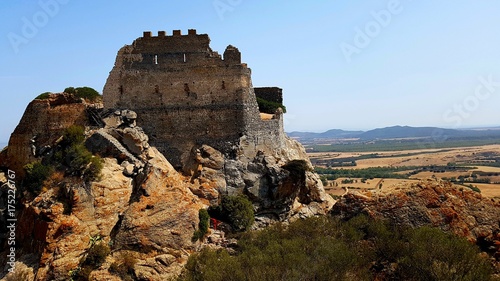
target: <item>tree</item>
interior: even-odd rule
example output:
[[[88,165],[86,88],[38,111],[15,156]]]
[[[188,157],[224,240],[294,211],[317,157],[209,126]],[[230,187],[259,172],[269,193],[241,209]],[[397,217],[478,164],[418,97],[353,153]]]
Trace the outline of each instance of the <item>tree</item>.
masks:
[[[199,216],[198,230],[195,231],[193,235],[192,240],[194,242],[197,240],[203,240],[203,239],[208,232],[210,216],[207,210],[205,209],[200,209],[198,218]]]
[[[49,177],[53,170],[52,166],[45,165],[39,162],[34,162],[24,166],[24,170],[26,171],[26,175],[23,181],[23,185],[27,188],[28,191],[33,193],[37,195],[41,191],[44,181]]]
[[[228,223],[232,227],[234,231],[239,232],[247,230],[253,224],[254,220],[254,214],[253,205],[247,197],[243,195],[232,196],[224,195],[222,198],[221,203],[216,207],[212,207],[208,210],[212,216]]]

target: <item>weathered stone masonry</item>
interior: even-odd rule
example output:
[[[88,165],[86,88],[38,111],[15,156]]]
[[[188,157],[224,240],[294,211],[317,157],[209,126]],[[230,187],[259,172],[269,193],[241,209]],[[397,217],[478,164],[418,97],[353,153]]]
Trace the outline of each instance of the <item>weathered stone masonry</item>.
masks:
[[[197,34],[195,30],[189,30],[188,35],[182,35],[181,31],[175,30],[170,37],[163,31],[158,32],[158,36],[152,36],[151,32],[144,32],[143,37],[136,39],[132,45],[127,45],[119,50],[114,67],[103,90],[105,108],[126,108],[138,112],[138,123],[151,138],[150,142],[160,150],[175,166],[180,167],[188,157],[193,147],[203,144],[207,144],[230,156],[238,154],[236,149],[243,140],[246,154],[253,154],[259,150],[272,151],[284,146],[285,136],[280,112],[271,120],[261,120],[251,79],[251,71],[241,60],[241,55],[238,49],[232,46],[226,48],[223,57],[209,47],[210,40],[207,34]]]

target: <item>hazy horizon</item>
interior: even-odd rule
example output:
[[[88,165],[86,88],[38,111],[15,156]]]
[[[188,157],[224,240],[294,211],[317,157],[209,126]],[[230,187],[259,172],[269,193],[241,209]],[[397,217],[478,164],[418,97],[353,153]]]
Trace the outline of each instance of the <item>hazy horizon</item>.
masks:
[[[56,0],[42,0],[29,2],[0,2],[2,19],[0,47],[3,68],[0,72],[0,83],[5,96],[1,104],[0,143],[7,141],[30,101],[42,92],[60,92],[68,86],[90,86],[101,92],[119,48],[141,36],[143,31],[165,30],[170,35],[173,29],[180,29],[186,35],[188,28],[210,35],[212,49],[222,54],[227,45],[234,45],[242,52],[242,59],[252,70],[253,86],[275,86],[283,88],[284,100],[288,112],[284,118],[286,131],[323,132],[331,129],[364,130],[394,126],[458,128],[495,127],[500,124],[496,119],[500,97],[500,40],[495,29],[500,23],[497,13],[500,3],[491,1],[424,1],[396,0],[363,2],[325,1],[314,2],[292,1],[257,2],[224,0],[183,2],[125,1],[117,2]]]

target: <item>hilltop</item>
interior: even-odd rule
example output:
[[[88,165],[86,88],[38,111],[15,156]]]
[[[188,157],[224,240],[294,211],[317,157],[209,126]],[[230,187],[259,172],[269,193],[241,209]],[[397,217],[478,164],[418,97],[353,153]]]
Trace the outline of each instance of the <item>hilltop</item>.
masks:
[[[289,136],[296,139],[309,141],[316,139],[347,139],[354,138],[362,140],[390,139],[419,138],[434,138],[438,137],[459,138],[472,138],[495,137],[500,137],[500,127],[469,129],[448,129],[436,127],[422,127],[400,126],[392,126],[390,127],[379,128],[366,131],[352,131],[337,129],[333,129],[322,133],[304,132],[295,131],[288,133]]]

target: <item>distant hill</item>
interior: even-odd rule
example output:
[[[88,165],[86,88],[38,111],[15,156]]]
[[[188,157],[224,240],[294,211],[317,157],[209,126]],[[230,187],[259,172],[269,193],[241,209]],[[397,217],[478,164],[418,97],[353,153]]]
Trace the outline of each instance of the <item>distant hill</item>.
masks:
[[[421,127],[399,126],[392,126],[394,127],[379,128],[365,132],[359,136],[362,139],[370,140],[377,139],[408,138],[421,138],[437,136],[441,136],[445,135],[449,137],[455,137],[461,135],[461,131],[450,129],[443,129],[435,127]]]
[[[356,138],[360,136],[360,135],[364,133],[364,131],[349,131],[338,129],[333,129],[322,133],[304,132],[294,132],[288,133],[289,136],[293,138],[308,139],[321,139],[342,138]]]
[[[440,138],[444,137],[451,138],[491,137],[500,137],[500,130],[496,128],[486,129],[469,129],[465,130],[451,129],[446,129],[435,127],[421,127],[399,126],[393,126],[391,127],[379,128],[367,131],[348,131],[337,129],[333,129],[322,133],[300,132],[292,132],[288,134],[291,137],[303,140],[322,139],[358,138],[364,140],[388,139],[403,138]]]

